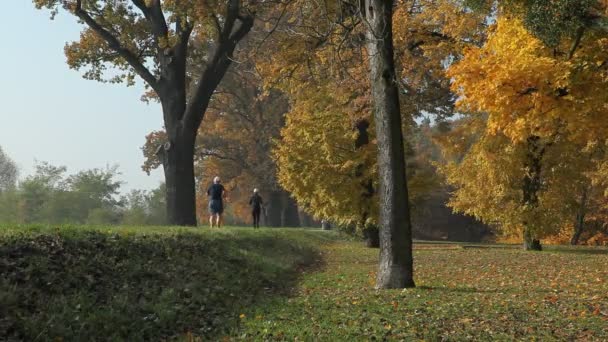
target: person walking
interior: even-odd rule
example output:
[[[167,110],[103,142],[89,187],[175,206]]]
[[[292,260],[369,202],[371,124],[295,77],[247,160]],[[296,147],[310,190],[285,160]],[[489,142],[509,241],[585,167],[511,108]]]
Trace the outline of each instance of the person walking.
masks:
[[[220,178],[217,175],[213,180],[213,184],[208,188],[207,193],[209,201],[209,210],[210,216],[209,221],[211,229],[215,226],[220,228],[223,223],[222,218],[224,207],[224,201],[226,197],[226,191],[221,182]]]
[[[253,223],[253,227],[255,228],[259,228],[260,216],[261,211],[263,206],[263,200],[259,193],[258,189],[254,187],[253,192],[253,194],[249,201],[249,205],[251,206],[252,211]]]

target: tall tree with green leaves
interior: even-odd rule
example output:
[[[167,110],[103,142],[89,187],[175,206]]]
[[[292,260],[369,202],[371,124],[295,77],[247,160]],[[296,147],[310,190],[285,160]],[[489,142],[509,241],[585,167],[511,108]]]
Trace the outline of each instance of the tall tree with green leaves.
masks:
[[[149,95],[157,99],[162,105],[164,123],[168,139],[158,151],[161,155],[165,173],[168,222],[177,225],[196,225],[195,204],[195,188],[193,158],[195,140],[211,97],[232,62],[232,57],[237,45],[253,27],[255,6],[255,1],[228,0],[224,2],[209,0],[194,1],[180,0],[33,0],[36,7],[50,9],[51,17],[62,11],[74,15],[84,27],[79,40],[65,45],[65,51],[70,67],[84,72],[84,78],[105,82],[133,84],[137,75],[143,80],[150,91]],[[192,77],[190,70],[194,67],[204,70],[197,77]]]

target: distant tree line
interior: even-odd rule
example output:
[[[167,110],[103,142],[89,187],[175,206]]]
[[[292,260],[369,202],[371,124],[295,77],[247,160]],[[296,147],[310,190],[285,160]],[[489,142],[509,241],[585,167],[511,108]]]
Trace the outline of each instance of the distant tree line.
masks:
[[[65,166],[56,166],[43,162],[37,164],[34,173],[17,182],[17,168],[14,162],[0,150],[0,223],[23,224],[39,223],[56,224],[113,224],[136,225],[161,225],[166,224],[164,185],[152,190],[132,190],[124,195],[120,195],[121,182],[116,178],[119,174],[117,166],[85,170],[69,175]]]

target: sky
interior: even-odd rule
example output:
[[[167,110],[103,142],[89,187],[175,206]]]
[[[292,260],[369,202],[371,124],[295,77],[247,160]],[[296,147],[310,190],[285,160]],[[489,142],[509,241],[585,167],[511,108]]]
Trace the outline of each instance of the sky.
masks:
[[[140,101],[143,84],[127,87],[123,84],[106,84],[83,79],[79,71],[69,69],[63,51],[64,43],[78,39],[81,27],[74,18],[66,13],[60,13],[53,21],[49,20],[49,11],[36,10],[31,0],[11,0],[6,2],[0,26],[2,34],[2,47],[0,51],[0,146],[19,166],[21,179],[32,173],[36,161],[45,161],[57,166],[64,165],[70,174],[84,169],[99,168],[119,164],[120,180],[126,183],[122,187],[123,192],[133,189],[149,189],[157,187],[163,178],[162,170],[156,170],[149,176],[141,170],[143,155],[140,148],[145,143],[145,134],[162,128],[162,114],[159,103],[146,104]]]

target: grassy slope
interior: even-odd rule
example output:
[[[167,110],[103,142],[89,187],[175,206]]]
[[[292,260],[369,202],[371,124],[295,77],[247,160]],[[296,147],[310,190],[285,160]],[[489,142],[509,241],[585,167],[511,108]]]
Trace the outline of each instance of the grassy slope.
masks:
[[[319,231],[231,229],[211,232],[207,229],[127,228],[114,229],[88,228],[37,229],[30,227],[24,230],[0,228],[0,339],[11,336],[28,340],[48,340],[60,336],[68,340],[154,340],[184,336],[188,331],[205,339],[283,340],[340,341],[380,339],[399,340],[504,340],[536,338],[542,340],[608,340],[608,255],[605,250],[557,249],[561,252],[530,253],[506,248],[462,248],[454,244],[421,244],[416,247],[415,256],[417,289],[378,291],[373,289],[378,250],[365,249],[358,243],[339,241],[334,234]],[[323,251],[324,263],[320,263],[319,246]],[[322,267],[302,269],[303,265]]]
[[[293,286],[300,268],[320,261],[317,246],[335,239],[335,235],[299,230],[269,230],[233,229],[211,232],[207,229],[129,228],[82,228],[77,227],[56,229],[43,227],[5,228],[0,230],[0,339],[49,340],[59,337],[69,340],[152,340],[182,336],[188,332],[211,339],[232,330],[238,323],[242,308],[252,304],[261,304],[270,297],[280,295]]]
[[[518,340],[522,339],[553,340],[608,340],[608,254],[579,250],[575,253],[533,252],[499,248],[427,248],[420,246],[415,252],[417,289],[378,291],[373,289],[377,257],[377,251],[365,249],[355,243],[339,243],[325,248],[326,267],[323,271],[306,274],[292,298],[277,298],[263,307],[252,308],[242,320],[242,327],[237,336],[248,340],[277,339],[293,340],[297,336],[299,340],[347,341],[383,339],[412,341],[417,340]]]

